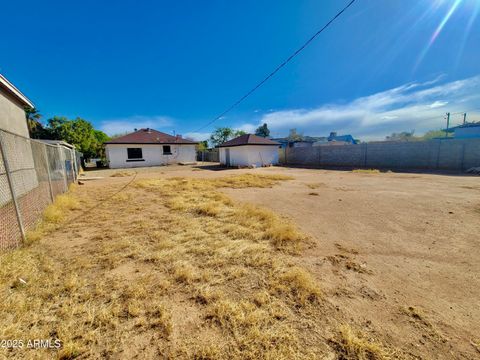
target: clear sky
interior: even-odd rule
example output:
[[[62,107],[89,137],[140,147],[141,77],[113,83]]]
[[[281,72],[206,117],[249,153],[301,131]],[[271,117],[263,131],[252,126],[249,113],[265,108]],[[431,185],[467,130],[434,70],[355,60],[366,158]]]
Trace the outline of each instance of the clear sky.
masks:
[[[469,120],[480,120],[480,15],[480,0],[359,0],[330,28],[264,86],[224,118],[199,132],[195,131],[216,116],[251,88],[330,19],[349,0],[148,1],[144,0],[94,1],[27,1],[2,3],[2,38],[0,42],[0,71],[33,101],[46,118],[56,115],[85,118],[110,134],[146,127],[203,138],[216,126],[232,126],[250,131],[265,120],[275,136],[286,135],[291,127],[307,135],[327,135],[331,131],[351,134],[362,139],[380,138],[392,132],[416,129],[417,133],[443,127],[443,113],[469,111]],[[460,114],[453,116],[453,123],[460,122]]]

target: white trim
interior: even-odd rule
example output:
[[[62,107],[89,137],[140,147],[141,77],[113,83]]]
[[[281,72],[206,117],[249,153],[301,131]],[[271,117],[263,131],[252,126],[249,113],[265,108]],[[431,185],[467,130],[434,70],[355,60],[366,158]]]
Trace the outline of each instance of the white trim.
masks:
[[[24,95],[10,82],[2,75],[0,73],[0,83],[5,87],[19,100],[26,105],[32,108],[35,108],[34,104]]]

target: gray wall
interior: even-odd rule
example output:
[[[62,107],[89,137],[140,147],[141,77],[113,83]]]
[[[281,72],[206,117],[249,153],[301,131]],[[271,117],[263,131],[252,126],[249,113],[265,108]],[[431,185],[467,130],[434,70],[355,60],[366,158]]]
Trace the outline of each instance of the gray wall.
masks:
[[[450,139],[446,140],[435,140],[412,142],[377,142],[365,144],[353,145],[320,146],[316,147],[279,149],[280,163],[288,165],[325,166],[340,167],[379,168],[424,169],[455,170],[461,171],[473,167],[480,167],[480,139],[461,139],[455,140]]]
[[[8,159],[15,187],[16,194],[20,196],[35,188],[38,184],[37,174],[35,170],[34,156],[29,138],[29,134],[23,105],[13,96],[0,85],[0,135],[6,155]],[[6,182],[5,168],[0,163],[0,187]],[[0,194],[0,206],[6,202],[10,195],[7,191],[7,193]],[[18,137],[9,133],[2,132],[1,130],[5,130],[24,137]]]
[[[220,160],[219,153],[219,149],[217,148],[213,149],[204,151],[197,151],[197,161],[212,162],[219,162]]]
[[[22,104],[15,98],[4,89],[0,85],[0,129],[6,130],[11,132],[25,137],[29,137],[28,129],[24,110]]]

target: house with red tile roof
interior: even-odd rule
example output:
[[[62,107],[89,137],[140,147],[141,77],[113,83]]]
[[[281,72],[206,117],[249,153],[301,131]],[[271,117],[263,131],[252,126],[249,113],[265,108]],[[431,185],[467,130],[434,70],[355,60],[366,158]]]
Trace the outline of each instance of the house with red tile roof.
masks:
[[[247,167],[254,166],[256,167],[274,165],[278,163],[278,154],[280,143],[261,137],[251,134],[245,134],[219,145],[219,151],[220,163],[226,166],[234,166]]]
[[[142,128],[132,133],[119,137],[113,139],[104,143],[105,147],[108,164],[110,168],[124,168],[165,165],[177,163],[190,163],[195,162],[196,154],[196,142],[184,138],[180,135],[174,136],[149,128]]]

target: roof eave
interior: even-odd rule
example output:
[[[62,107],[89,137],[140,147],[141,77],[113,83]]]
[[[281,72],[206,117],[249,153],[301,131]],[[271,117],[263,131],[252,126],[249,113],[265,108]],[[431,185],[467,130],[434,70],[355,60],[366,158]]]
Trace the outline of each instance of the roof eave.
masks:
[[[2,75],[0,73],[0,84],[4,87],[24,105],[31,108],[35,108],[35,105],[19,90],[9,81]]]
[[[105,142],[102,144],[107,145],[116,145],[114,144],[123,145],[129,144],[136,145],[185,145],[196,145],[199,143],[197,142],[180,142],[182,143],[176,142]]]
[[[224,147],[230,147],[247,146],[278,146],[282,145],[280,143],[276,144],[250,144],[246,143],[248,144],[243,144],[225,145],[221,145],[215,146],[219,148]]]

